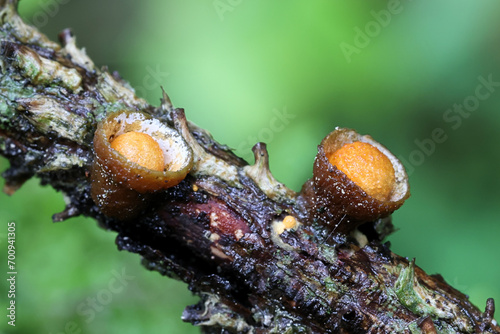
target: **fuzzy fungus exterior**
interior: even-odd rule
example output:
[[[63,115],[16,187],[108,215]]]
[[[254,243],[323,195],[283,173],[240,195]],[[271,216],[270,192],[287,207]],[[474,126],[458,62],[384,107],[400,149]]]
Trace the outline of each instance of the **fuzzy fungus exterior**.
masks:
[[[138,112],[121,111],[110,115],[99,124],[94,135],[94,149],[95,157],[91,170],[91,194],[94,201],[105,215],[124,220],[133,218],[145,205],[146,200],[150,198],[152,193],[175,186],[183,180],[191,169],[193,164],[192,151],[178,132],[159,121],[144,113]]]
[[[386,148],[368,136],[363,136],[350,129],[338,128],[325,137],[319,146],[313,169],[313,179],[306,183],[301,194],[308,204],[311,219],[337,232],[347,234],[361,224],[389,216],[394,211],[399,208],[410,195],[407,174],[401,162]]]

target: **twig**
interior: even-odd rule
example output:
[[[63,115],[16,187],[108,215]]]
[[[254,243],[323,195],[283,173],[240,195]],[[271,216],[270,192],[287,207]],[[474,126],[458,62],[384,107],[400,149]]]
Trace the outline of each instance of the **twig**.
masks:
[[[61,221],[79,214],[95,218],[102,227],[116,231],[118,248],[142,255],[145,268],[185,281],[191,290],[201,297],[200,304],[186,308],[183,319],[201,327],[205,333],[435,333],[439,332],[500,333],[500,329],[493,317],[495,304],[489,299],[484,313],[472,305],[466,296],[448,285],[439,275],[429,276],[412,262],[395,254],[381,240],[392,231],[388,215],[370,219],[352,218],[351,214],[329,207],[329,194],[314,180],[308,182],[299,195],[275,180],[269,170],[266,146],[260,142],[254,147],[255,165],[249,165],[211,137],[208,132],[188,123],[182,109],[174,109],[166,93],[160,106],[155,108],[136,96],[132,88],[116,74],[98,69],[83,51],[79,50],[70,31],[60,33],[61,47],[21,20],[17,14],[17,0],[0,1],[1,36],[0,153],[9,159],[11,166],[3,175],[6,180],[5,192],[12,193],[33,175],[65,194],[68,206],[52,220]],[[187,159],[185,165],[178,167],[171,161],[167,170],[180,179],[166,188],[136,190],[129,175],[119,179],[108,158],[99,160],[101,152],[96,145],[96,134],[107,129],[108,116],[123,112],[143,114],[170,129],[168,139],[182,144],[173,150]],[[133,170],[143,182],[160,175],[146,171],[145,175]],[[179,176],[178,172],[185,169],[190,174]]]

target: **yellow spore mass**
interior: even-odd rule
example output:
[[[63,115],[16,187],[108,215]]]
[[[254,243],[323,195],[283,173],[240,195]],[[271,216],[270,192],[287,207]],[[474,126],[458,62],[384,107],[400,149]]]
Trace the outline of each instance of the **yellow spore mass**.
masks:
[[[111,147],[127,158],[127,159],[136,163],[146,168],[157,171],[164,171],[164,156],[163,151],[158,143],[149,135],[145,133],[132,131],[121,134],[111,142]]]
[[[287,229],[295,228],[297,223],[296,219],[292,216],[288,215],[283,219],[283,223],[286,230]]]
[[[349,144],[346,144],[336,151],[326,156],[330,163],[335,166],[346,175],[349,179],[355,183],[370,196],[381,201],[387,201],[390,197],[395,185],[395,172],[390,159],[374,146],[364,142],[357,141]]]

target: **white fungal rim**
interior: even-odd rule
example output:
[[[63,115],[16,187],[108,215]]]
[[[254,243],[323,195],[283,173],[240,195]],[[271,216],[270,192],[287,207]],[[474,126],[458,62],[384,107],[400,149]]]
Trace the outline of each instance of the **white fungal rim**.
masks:
[[[164,154],[164,163],[166,170],[175,172],[184,168],[190,163],[191,157],[189,147],[182,137],[176,130],[169,127],[162,123],[158,120],[153,118],[147,118],[143,113],[122,113],[113,118],[112,121],[116,127],[113,132],[113,137],[115,138],[122,134],[133,131],[148,134],[158,143]]]

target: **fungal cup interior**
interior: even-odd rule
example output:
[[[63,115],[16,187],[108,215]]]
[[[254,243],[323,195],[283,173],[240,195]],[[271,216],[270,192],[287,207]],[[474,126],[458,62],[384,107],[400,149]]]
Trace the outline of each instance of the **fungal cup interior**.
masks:
[[[358,141],[369,144],[375,147],[391,161],[395,174],[395,183],[389,201],[394,202],[398,201],[408,196],[409,192],[409,186],[407,180],[408,178],[403,165],[390,151],[371,137],[367,135],[362,136],[353,130],[341,128],[337,128],[333,132],[324,139],[322,143],[324,151],[327,156],[336,151],[346,144],[349,144]]]
[[[186,166],[189,162],[190,155],[184,153],[190,149],[180,135],[173,129],[168,127],[156,119],[151,118],[147,119],[143,113],[123,113],[116,116],[113,120],[115,124],[113,134],[110,135],[109,142],[123,133],[134,131],[144,133],[149,135],[157,142],[164,153],[164,158],[165,170],[170,171],[177,171]]]
[[[192,152],[189,146],[178,132],[159,121],[141,112],[130,112],[124,111],[110,115],[100,123],[94,137],[94,147],[96,158],[104,168],[118,184],[123,184],[139,192],[149,192],[174,186],[183,180],[192,167]],[[132,131],[141,132],[150,135],[159,145],[164,155],[164,171],[151,170],[130,160],[111,147],[111,142],[121,134]]]

